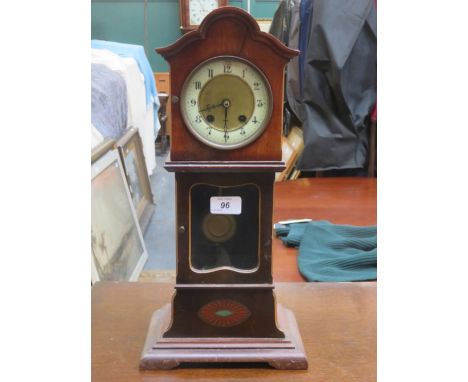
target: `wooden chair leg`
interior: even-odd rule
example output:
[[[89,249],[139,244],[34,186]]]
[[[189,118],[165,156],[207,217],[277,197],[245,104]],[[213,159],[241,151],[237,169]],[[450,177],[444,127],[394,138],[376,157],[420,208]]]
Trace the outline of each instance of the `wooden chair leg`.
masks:
[[[368,162],[368,177],[372,177],[376,176],[376,163],[377,141],[377,123],[373,121],[370,125],[369,143]]]

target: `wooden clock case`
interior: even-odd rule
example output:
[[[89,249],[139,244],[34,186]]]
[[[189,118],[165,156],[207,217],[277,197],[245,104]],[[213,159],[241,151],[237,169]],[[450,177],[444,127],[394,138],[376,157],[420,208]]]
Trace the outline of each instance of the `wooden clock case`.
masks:
[[[176,292],[172,302],[154,313],[140,363],[141,369],[170,369],[184,362],[266,362],[278,369],[306,369],[307,363],[301,339],[293,313],[275,302],[271,269],[272,214],[274,175],[285,167],[281,159],[281,141],[284,67],[298,52],[288,48],[271,35],[261,32],[256,21],[242,9],[234,7],[223,7],[212,12],[204,19],[198,30],[187,33],[172,45],[156,50],[170,63],[173,125],[170,157],[165,166],[166,170],[175,172],[177,211],[177,263]],[[222,150],[205,145],[194,137],[184,124],[180,108],[179,96],[185,80],[198,65],[208,59],[222,56],[240,57],[252,63],[263,72],[271,87],[273,101],[271,119],[259,138],[244,147],[231,150]],[[190,200],[192,188],[198,184],[214,185],[222,189],[252,183],[258,190],[258,202],[255,212],[258,216],[258,226],[252,223],[252,229],[258,229],[258,264],[254,270],[238,271],[228,267],[217,268],[212,271],[198,271],[191,263],[191,243],[193,232]],[[212,323],[204,312],[214,306],[230,308],[233,314],[232,320],[215,318]],[[238,236],[236,240],[242,241],[243,237]]]

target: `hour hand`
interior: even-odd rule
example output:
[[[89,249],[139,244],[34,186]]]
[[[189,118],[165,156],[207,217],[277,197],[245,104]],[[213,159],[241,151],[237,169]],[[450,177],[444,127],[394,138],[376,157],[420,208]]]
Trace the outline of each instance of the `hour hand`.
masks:
[[[223,106],[223,102],[220,103],[215,105],[212,105],[208,104],[207,107],[201,110],[198,111],[201,112],[207,111],[213,109],[217,107]]]

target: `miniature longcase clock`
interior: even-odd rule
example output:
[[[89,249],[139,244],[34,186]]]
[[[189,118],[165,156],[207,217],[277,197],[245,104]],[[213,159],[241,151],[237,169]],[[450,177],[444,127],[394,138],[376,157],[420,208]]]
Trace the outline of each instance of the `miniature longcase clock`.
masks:
[[[306,369],[307,362],[294,314],[275,302],[271,265],[272,214],[274,173],[285,168],[281,158],[281,141],[284,67],[298,52],[288,48],[271,35],[261,32],[255,20],[241,8],[223,7],[206,16],[198,29],[187,33],[172,45],[157,50],[170,64],[173,111],[172,120],[171,154],[164,168],[176,174],[177,271],[175,293],[172,302],[153,313],[140,364],[141,369],[170,369],[184,362],[266,362],[278,369]]]

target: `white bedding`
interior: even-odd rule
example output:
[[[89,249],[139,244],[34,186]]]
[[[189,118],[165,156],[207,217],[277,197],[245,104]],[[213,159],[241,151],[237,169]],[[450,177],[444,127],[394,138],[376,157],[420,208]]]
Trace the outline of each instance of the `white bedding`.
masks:
[[[102,142],[104,141],[104,138],[102,134],[97,130],[95,126],[91,123],[91,150],[92,150]]]
[[[156,165],[155,150],[155,136],[154,109],[152,103],[147,106],[146,99],[146,92],[145,88],[144,77],[140,70],[136,61],[130,57],[121,57],[110,51],[101,49],[91,49],[91,53],[92,63],[105,65],[111,69],[121,74],[125,81],[127,89],[128,107],[128,115],[127,128],[134,127],[138,129],[142,140],[144,154],[148,172],[150,176],[154,170]]]

